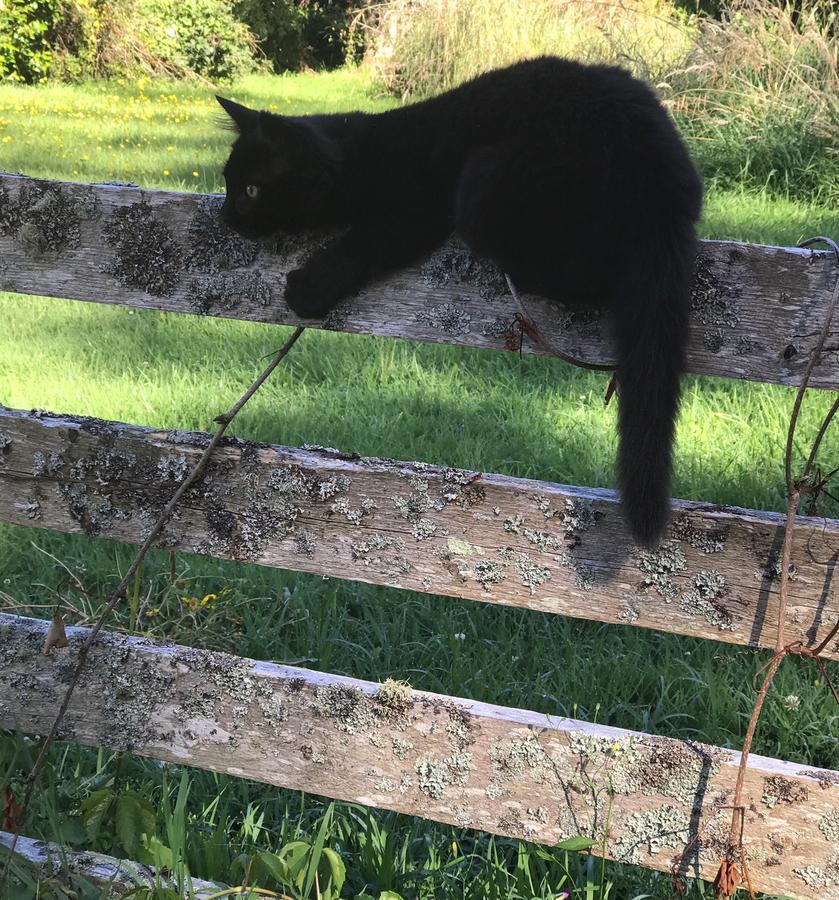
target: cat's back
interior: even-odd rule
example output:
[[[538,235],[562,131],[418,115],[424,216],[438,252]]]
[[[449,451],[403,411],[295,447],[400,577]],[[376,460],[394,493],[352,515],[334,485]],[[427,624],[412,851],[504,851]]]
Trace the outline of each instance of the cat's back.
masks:
[[[523,61],[481,74],[446,92],[417,105],[439,113],[455,111],[469,120],[482,117],[491,112],[495,119],[517,118],[520,113],[582,110],[594,104],[599,107],[612,104],[659,107],[655,95],[647,85],[619,67],[597,64],[588,64],[558,57],[547,56]]]
[[[557,149],[557,161],[573,164],[583,171],[596,171],[617,183],[627,178],[678,183],[697,211],[702,185],[675,125],[651,87],[622,68],[545,56],[487,72],[430,101],[430,112],[454,141],[463,147],[522,139],[533,145]]]

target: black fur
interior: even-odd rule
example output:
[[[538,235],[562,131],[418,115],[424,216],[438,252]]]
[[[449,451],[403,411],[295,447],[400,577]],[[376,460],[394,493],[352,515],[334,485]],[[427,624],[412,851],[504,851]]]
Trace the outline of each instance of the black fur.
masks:
[[[613,314],[618,354],[620,448],[618,470],[631,532],[638,543],[652,546],[662,535],[667,523],[673,437],[688,328],[690,283],[695,251],[694,226],[701,212],[702,183],[672,122],[650,88],[619,68],[586,65],[556,58],[541,58],[490,72],[436,98],[384,113],[282,117],[250,110],[219,98],[241,132],[224,170],[228,191],[222,214],[231,227],[249,236],[327,226],[350,227],[288,278],[286,301],[302,317],[319,317],[373,278],[421,258],[454,231],[479,255],[496,262],[520,289],[568,303],[607,307]],[[246,195],[247,184],[259,188],[255,199]]]

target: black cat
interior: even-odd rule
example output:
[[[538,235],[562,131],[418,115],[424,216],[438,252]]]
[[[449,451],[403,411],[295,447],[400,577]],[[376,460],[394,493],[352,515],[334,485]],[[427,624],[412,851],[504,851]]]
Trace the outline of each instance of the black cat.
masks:
[[[661,538],[667,523],[673,437],[688,330],[690,285],[696,247],[694,227],[702,208],[702,183],[680,136],[650,87],[620,69],[546,57],[490,72],[437,97],[380,114],[355,113],[288,117],[252,110],[219,97],[240,132],[224,169],[227,195],[221,214],[232,228],[247,236],[341,225],[347,230],[288,277],[285,300],[300,317],[320,317],[375,277],[420,259],[455,231],[476,254],[497,263],[519,289],[568,303],[609,308],[615,323],[620,443],[618,472],[628,521],[635,541],[648,547]]]

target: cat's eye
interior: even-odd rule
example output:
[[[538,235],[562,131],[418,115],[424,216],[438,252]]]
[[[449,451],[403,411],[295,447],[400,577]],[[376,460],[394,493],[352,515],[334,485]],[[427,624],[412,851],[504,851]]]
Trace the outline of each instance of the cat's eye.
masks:
[[[259,191],[257,185],[247,185],[245,190],[248,197],[253,199],[257,197]]]

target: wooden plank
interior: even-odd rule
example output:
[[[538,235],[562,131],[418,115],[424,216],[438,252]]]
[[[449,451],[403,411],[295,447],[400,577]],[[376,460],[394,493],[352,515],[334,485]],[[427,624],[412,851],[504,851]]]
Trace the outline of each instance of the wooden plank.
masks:
[[[242,239],[225,229],[216,215],[220,197],[139,189],[129,186],[71,184],[0,175],[0,290],[275,323],[300,323],[282,301],[286,275],[323,239],[323,235],[256,244]],[[692,372],[788,384],[798,383],[822,324],[838,268],[831,253],[714,241],[704,242],[697,267],[689,367]],[[370,287],[313,327],[503,350],[516,311],[501,273],[472,259],[462,248],[449,243],[424,262]],[[607,324],[600,316],[567,310],[531,297],[527,305],[546,339],[579,358],[606,361],[612,356]],[[821,361],[813,373],[811,385],[839,389],[839,321],[835,321]],[[603,247],[604,266],[609,264],[609,248]],[[526,340],[525,352],[540,352]]]
[[[107,897],[122,896],[140,886],[153,888],[158,884],[166,888],[177,890],[177,883],[170,875],[161,873],[149,866],[88,851],[79,851],[53,843],[21,836],[17,841],[16,854],[30,870],[34,869],[44,879],[56,879],[62,884],[67,884],[67,875],[80,876],[97,887],[108,888]],[[208,900],[221,889],[218,885],[201,879],[191,878],[192,896],[197,900]],[[0,847],[11,848],[12,835],[7,832],[0,831]],[[0,851],[0,861],[5,868],[5,854]],[[188,888],[184,893],[184,897],[189,897]]]
[[[392,681],[380,684],[112,634],[96,645],[66,717],[62,737],[88,745],[131,750],[139,754],[461,826],[549,844],[582,834],[597,839],[596,853],[668,872],[673,864],[684,874],[712,878],[725,849],[738,752],[418,691]],[[746,844],[755,888],[823,899],[839,897],[839,774],[752,755],[745,782]],[[68,628],[70,647],[41,654],[47,622],[0,614],[0,726],[26,733],[45,734],[60,702],[85,629]]]
[[[616,493],[389,460],[351,457],[325,448],[293,449],[230,439],[218,449],[202,484],[189,492],[175,518],[166,527],[158,546],[335,577],[757,646],[772,647],[776,625],[778,561],[783,532],[782,515],[677,500],[668,540],[655,552],[638,551],[627,536]],[[206,444],[209,435],[158,431],[98,420],[0,410],[0,521],[139,543]],[[801,518],[796,531],[786,633],[788,640],[817,644],[839,617],[836,571],[839,560],[839,521]],[[827,658],[839,658],[839,639],[824,651]]]

